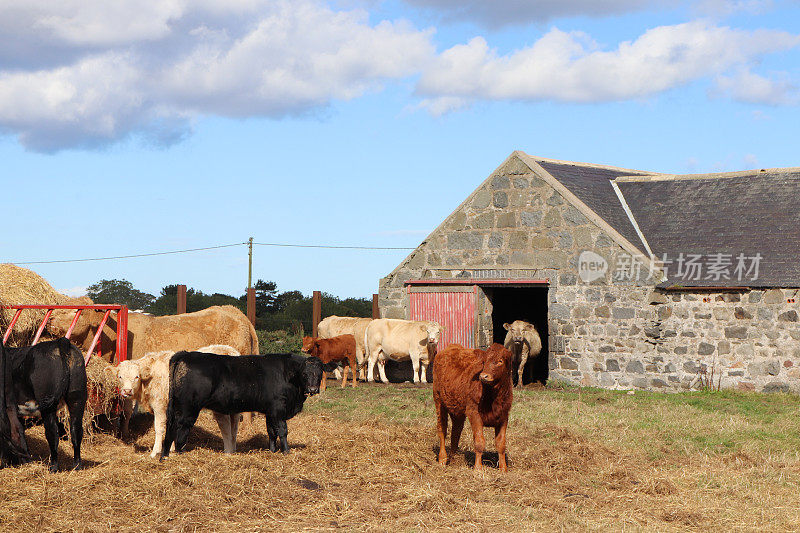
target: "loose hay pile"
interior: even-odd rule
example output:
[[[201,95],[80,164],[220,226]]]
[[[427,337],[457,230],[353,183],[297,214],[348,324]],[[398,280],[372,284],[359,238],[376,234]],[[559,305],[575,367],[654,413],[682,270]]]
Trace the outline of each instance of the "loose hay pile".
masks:
[[[59,293],[42,277],[30,270],[11,264],[0,264],[0,305],[36,304],[47,305],[63,305],[69,302],[70,298]],[[36,330],[45,314],[45,310],[25,310],[21,314],[8,341],[8,346],[20,346],[29,345],[32,341]],[[5,332],[16,311],[8,309],[0,309],[0,329]]]
[[[263,417],[253,433],[241,435],[238,455],[221,455],[222,442],[212,416],[203,413],[189,440],[189,452],[160,463],[146,457],[154,438],[149,416],[134,418],[132,445],[99,433],[83,453],[86,471],[50,475],[42,464],[0,470],[0,529],[82,531],[148,530],[169,531],[262,531],[266,530],[435,531],[620,531],[795,530],[800,520],[800,460],[790,453],[762,454],[737,452],[665,451],[657,457],[581,430],[606,412],[602,406],[575,414],[574,405],[558,399],[519,395],[518,413],[556,409],[564,422],[530,424],[513,416],[509,437],[510,466],[506,476],[491,468],[478,475],[470,469],[473,456],[470,429],[465,428],[461,452],[446,469],[436,464],[436,442],[432,401],[414,390],[365,385],[354,390],[334,391],[308,401],[306,411],[289,421],[290,455],[265,452]],[[47,454],[41,427],[32,429],[29,440],[40,458]],[[375,407],[386,414],[353,414],[350,402]],[[62,468],[69,467],[70,449],[61,443]],[[615,433],[628,430],[611,425]]]

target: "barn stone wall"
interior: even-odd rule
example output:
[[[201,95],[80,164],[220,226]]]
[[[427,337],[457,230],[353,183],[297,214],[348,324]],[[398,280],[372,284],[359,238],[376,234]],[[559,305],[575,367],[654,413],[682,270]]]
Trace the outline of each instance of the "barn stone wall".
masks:
[[[610,388],[672,390],[698,389],[707,385],[764,391],[785,390],[800,391],[800,330],[798,319],[797,290],[782,289],[721,292],[696,291],[664,292],[654,287],[659,280],[650,276],[644,264],[638,277],[621,276],[617,267],[632,258],[625,248],[606,231],[520,160],[513,156],[471,195],[395,271],[380,281],[379,302],[382,317],[408,319],[408,297],[404,283],[409,280],[491,278],[548,279],[549,360],[550,377],[580,384]],[[609,264],[605,274],[587,284],[577,269],[582,252],[593,252]],[[491,319],[482,311],[492,310],[484,291],[478,290],[478,343],[485,348],[492,338]]]

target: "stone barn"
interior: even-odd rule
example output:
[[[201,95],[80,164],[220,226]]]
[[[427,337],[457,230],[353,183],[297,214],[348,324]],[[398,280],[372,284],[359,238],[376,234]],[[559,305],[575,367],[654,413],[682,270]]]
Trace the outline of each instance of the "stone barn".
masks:
[[[437,320],[446,327],[441,346],[454,342],[482,348],[505,339],[503,324],[520,318],[535,324],[543,340],[542,356],[526,365],[524,383],[557,379],[584,385],[624,389],[678,390],[722,387],[764,391],[800,391],[800,331],[797,300],[800,289],[800,267],[797,250],[800,240],[800,169],[772,169],[701,175],[672,175],[534,157],[515,151],[379,284],[379,303],[382,317]]]

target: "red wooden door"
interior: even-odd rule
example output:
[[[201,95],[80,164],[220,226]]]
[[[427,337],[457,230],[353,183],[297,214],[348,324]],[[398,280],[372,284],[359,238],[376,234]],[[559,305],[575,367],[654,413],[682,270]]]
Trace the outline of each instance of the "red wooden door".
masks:
[[[410,320],[431,320],[437,322],[445,328],[440,336],[438,348],[440,350],[452,343],[457,343],[469,348],[475,348],[475,292],[474,288],[469,292],[413,292],[409,294],[410,300]]]

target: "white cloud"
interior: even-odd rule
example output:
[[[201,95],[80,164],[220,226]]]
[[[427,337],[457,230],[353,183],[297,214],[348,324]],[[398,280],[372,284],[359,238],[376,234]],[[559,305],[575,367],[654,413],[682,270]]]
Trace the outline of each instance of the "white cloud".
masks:
[[[533,22],[543,22],[560,17],[582,16],[599,17],[642,11],[647,9],[669,7],[681,4],[680,0],[540,0],[535,1],[523,0],[404,0],[410,5],[442,13],[447,19],[468,20],[491,27],[526,24]]]
[[[757,156],[754,154],[747,153],[743,157],[744,168],[755,168],[759,167],[759,162]]]
[[[752,72],[748,69],[742,68],[731,75],[719,76],[717,80],[716,92],[727,95],[738,101],[749,103],[773,105],[797,105],[800,101],[800,88],[789,81],[787,73],[778,73],[774,75],[777,79],[770,79]]]
[[[769,53],[788,49],[800,45],[800,36],[781,31],[763,30],[748,31],[716,26],[702,21],[658,27],[649,30],[635,40],[620,43],[616,50],[605,51],[584,33],[562,31],[554,28],[532,45],[505,56],[499,56],[482,37],[476,37],[466,44],[455,46],[443,52],[426,70],[418,83],[417,91],[433,109],[438,103],[437,98],[477,100],[510,100],[527,101],[550,100],[569,102],[604,102],[647,97],[709,76],[720,75],[735,67],[748,64]]]
[[[13,42],[13,53],[0,54],[0,129],[17,135],[26,147],[42,150],[110,143],[136,133],[164,142],[175,141],[187,132],[194,117],[204,115],[282,117],[291,114],[303,113],[380,88],[382,82],[415,74],[434,53],[432,30],[420,31],[403,21],[371,24],[365,11],[334,11],[312,0],[287,1],[241,0],[227,3],[147,0],[143,2],[93,0],[16,4],[0,2],[0,42]]]
[[[74,298],[83,296],[87,295],[88,287],[79,286],[75,286],[70,288],[58,290],[58,292],[66,296]]]

